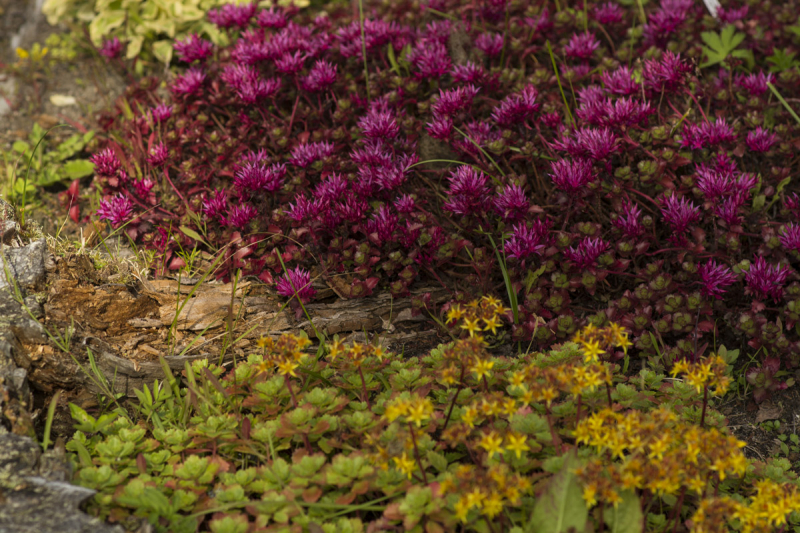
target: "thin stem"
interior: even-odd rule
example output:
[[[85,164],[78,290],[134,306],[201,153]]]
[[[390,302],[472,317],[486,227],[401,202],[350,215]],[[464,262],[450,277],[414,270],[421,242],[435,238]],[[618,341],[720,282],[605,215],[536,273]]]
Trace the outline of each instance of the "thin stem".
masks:
[[[704,387],[704,389],[703,406],[701,415],[700,426],[703,427],[704,425],[704,420],[705,418],[708,401],[708,387],[707,383]]]
[[[361,380],[362,386],[362,401],[366,402],[368,408],[371,409],[371,406],[368,394],[367,392],[365,380],[361,366],[358,366],[358,372]]]
[[[297,400],[294,392],[288,375],[284,375],[285,383],[290,393],[293,406],[296,409],[298,406]]]
[[[413,427],[409,421],[408,424],[411,433],[412,441],[414,448],[415,457],[417,461],[419,467],[422,474],[424,483],[428,484],[427,476],[422,464],[420,455],[419,450],[417,444],[415,432]]]
[[[369,85],[369,77],[367,63],[366,45],[365,36],[365,24],[363,8],[363,0],[358,0],[359,9],[360,29],[362,49],[362,53],[364,64],[364,81],[368,102],[371,101]]]
[[[465,371],[465,365],[462,364],[461,373],[459,380],[459,385],[457,390],[451,402],[446,419],[444,423],[443,430],[446,429],[454,409],[455,404],[460,393],[463,388],[463,383]]]

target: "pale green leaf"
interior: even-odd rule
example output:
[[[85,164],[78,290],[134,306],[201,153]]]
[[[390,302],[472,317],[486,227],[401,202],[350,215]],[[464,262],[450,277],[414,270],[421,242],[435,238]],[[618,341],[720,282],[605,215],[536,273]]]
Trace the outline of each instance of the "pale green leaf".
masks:
[[[629,533],[642,532],[644,525],[644,516],[642,512],[639,497],[631,490],[627,490],[620,493],[621,500],[616,507],[612,506],[606,506],[603,513],[604,521],[609,527],[611,533]]]
[[[552,477],[544,491],[535,503],[533,512],[527,528],[527,533],[565,533],[571,530],[578,531],[584,531],[588,517],[588,509],[582,496],[582,492],[576,476],[572,470],[572,466],[575,462],[574,454],[570,454],[565,459],[562,469]]]

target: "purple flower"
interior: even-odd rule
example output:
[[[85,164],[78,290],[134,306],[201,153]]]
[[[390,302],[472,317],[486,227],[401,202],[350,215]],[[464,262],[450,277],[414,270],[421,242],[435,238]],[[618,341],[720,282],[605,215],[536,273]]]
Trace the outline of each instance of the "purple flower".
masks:
[[[198,61],[202,62],[213,54],[213,47],[212,43],[201,38],[196,34],[192,34],[182,41],[177,41],[174,46],[175,51],[180,59],[185,62],[190,63],[194,61]]]
[[[551,177],[556,187],[571,196],[579,195],[585,190],[587,185],[595,179],[591,162],[584,159],[578,159],[571,161],[565,159],[561,159],[552,163],[551,168]]]
[[[608,243],[599,238],[593,239],[589,237],[585,237],[576,247],[572,247],[564,251],[564,257],[574,263],[578,269],[584,269],[595,265],[596,261],[609,247]]]
[[[133,184],[134,189],[138,197],[142,199],[147,199],[149,195],[155,184],[151,179],[147,178],[142,178],[142,179],[134,181]]]
[[[743,20],[747,15],[749,10],[749,6],[745,5],[737,9],[732,7],[727,9],[720,7],[717,11],[717,18],[724,24],[732,24],[740,20]]]
[[[324,180],[320,181],[320,182],[315,189],[314,196],[324,204],[329,204],[341,199],[348,189],[348,182],[340,174],[332,173]]]
[[[748,133],[745,143],[751,151],[759,153],[764,153],[769,151],[778,141],[778,136],[759,126],[754,130]]]
[[[369,208],[369,206],[362,198],[357,198],[350,196],[345,201],[336,205],[336,208],[340,215],[346,220],[354,224],[362,221],[366,212]]]
[[[800,218],[800,196],[796,193],[792,193],[792,196],[785,196],[784,200],[784,204],[785,208],[792,212],[794,216]]]
[[[302,84],[305,89],[314,92],[321,92],[327,90],[336,81],[337,73],[337,67],[324,60],[317,60],[307,76],[302,80]]]
[[[724,118],[717,118],[713,124],[707,122],[697,125],[686,123],[683,130],[683,138],[681,142],[681,146],[693,149],[701,149],[710,146],[716,146],[723,143],[735,142],[736,136],[731,126],[727,124]]]
[[[418,70],[418,76],[421,78],[440,78],[450,70],[451,66],[451,60],[446,46],[439,41],[431,40],[417,42],[418,43],[407,56],[408,61]]]
[[[699,220],[700,216],[698,207],[694,206],[692,202],[683,197],[679,198],[674,194],[665,198],[661,211],[665,221],[671,226],[672,234],[668,240],[673,243],[679,246],[685,244],[685,238],[683,234],[688,227]]]
[[[201,88],[206,77],[205,73],[201,70],[196,68],[191,68],[182,75],[176,78],[171,85],[171,89],[175,94],[191,95],[197,92]]]
[[[275,63],[276,69],[283,74],[294,74],[300,71],[303,67],[305,56],[302,52],[298,50],[293,53],[285,52]]]
[[[663,48],[666,44],[672,34],[676,32],[685,21],[687,17],[688,11],[692,6],[693,0],[662,0],[660,8],[648,16],[647,24],[644,27],[644,33],[645,41],[648,46],[654,45]]]
[[[265,80],[261,78],[259,74],[252,66],[246,65],[229,65],[224,68],[220,76],[223,81],[234,89],[240,99],[246,104],[252,104],[259,100],[273,97],[281,87],[281,82],[280,78],[272,78]]]
[[[127,197],[119,195],[108,200],[102,200],[97,211],[97,216],[101,219],[105,219],[110,221],[112,226],[116,228],[131,218],[133,211],[133,205]]]
[[[399,132],[399,127],[393,113],[389,111],[382,111],[375,109],[369,112],[359,120],[358,126],[364,136],[370,139],[378,139],[384,141],[389,141],[397,136]]]
[[[332,143],[325,141],[320,142],[313,142],[299,145],[295,147],[289,160],[290,163],[302,168],[305,168],[317,161],[328,157],[332,155],[334,151],[334,147]]]
[[[626,66],[622,66],[609,73],[605,71],[601,73],[601,79],[606,91],[616,95],[627,96],[634,94],[641,91],[641,87],[634,79],[632,71]]]
[[[549,9],[546,6],[537,17],[525,17],[523,20],[524,24],[539,33],[544,33],[552,29],[554,25],[550,17]]]
[[[538,96],[538,92],[533,85],[527,85],[520,93],[509,95],[492,111],[492,117],[499,125],[506,126],[522,122],[531,118],[540,109],[540,104],[536,102]]]
[[[391,241],[394,232],[397,227],[398,218],[387,205],[383,205],[376,211],[371,220],[367,222],[367,233],[376,233],[381,241],[386,242]]]
[[[712,211],[715,215],[719,216],[729,227],[732,226],[738,225],[740,221],[739,210],[746,200],[746,195],[738,194],[734,194],[726,197],[722,202],[715,205]]]
[[[443,44],[447,44],[451,33],[452,23],[448,20],[442,20],[438,21],[434,21],[427,24],[425,29],[424,36],[427,38],[439,41]]]
[[[303,303],[308,303],[316,293],[316,290],[312,287],[310,273],[299,266],[292,270],[288,270],[277,283],[277,291],[279,295],[286,297],[296,297]]]
[[[768,83],[775,83],[775,77],[773,73],[764,74],[763,71],[758,73],[753,73],[746,75],[738,74],[735,80],[736,85],[746,90],[752,96],[760,96],[766,92],[769,88]]]
[[[622,22],[624,11],[619,5],[613,2],[606,2],[606,3],[599,5],[594,8],[594,17],[597,22],[603,25],[613,25]]]
[[[433,122],[427,124],[426,128],[430,136],[436,139],[445,140],[453,133],[453,121],[448,117],[441,117],[439,118],[434,118]]]
[[[447,194],[449,198],[442,208],[448,211],[461,215],[483,215],[488,204],[490,191],[487,185],[488,177],[481,172],[468,165],[461,165],[449,176],[450,188]]]
[[[228,211],[227,192],[225,189],[215,190],[213,196],[207,197],[203,199],[202,208],[202,212],[206,217],[219,220],[224,222],[224,214]]]
[[[507,256],[515,258],[521,261],[534,254],[540,255],[544,249],[544,243],[547,231],[549,230],[549,225],[539,223],[530,228],[523,223],[519,223],[514,226],[511,236],[504,244],[504,250]]]
[[[310,200],[303,195],[299,195],[295,197],[295,203],[288,208],[287,215],[293,220],[299,222],[307,222],[313,218],[322,210],[323,206],[322,202],[318,199]]]
[[[248,162],[239,170],[235,173],[234,180],[234,186],[239,190],[241,194],[248,196],[253,193],[264,190],[273,193],[281,189],[286,171],[286,167],[282,164],[277,164],[267,167],[266,164],[258,162]]]
[[[251,204],[237,204],[230,208],[228,215],[224,221],[226,225],[239,229],[243,229],[258,215],[256,210]]]
[[[171,106],[162,103],[157,105],[151,109],[151,115],[155,123],[156,122],[164,122],[171,117]]]
[[[600,45],[594,34],[587,31],[586,32],[573,35],[568,43],[564,48],[564,53],[568,58],[586,60],[590,58]]]
[[[480,35],[475,41],[475,47],[489,57],[493,57],[498,55],[501,53],[503,46],[503,35],[489,32]]]
[[[257,3],[249,3],[245,4],[227,4],[217,9],[210,9],[207,15],[210,22],[221,28],[231,28],[235,26],[242,29],[246,28],[256,12],[257,8]]]
[[[642,71],[642,75],[645,87],[653,94],[660,94],[661,92],[670,93],[676,92],[685,84],[686,74],[691,71],[693,67],[689,64],[681,60],[680,55],[668,51],[663,54],[661,60],[654,59],[650,60],[645,60]]]
[[[432,109],[435,117],[450,117],[470,107],[474,98],[480,90],[472,85],[465,85],[453,89],[445,90],[441,90],[437,101],[433,104]]]
[[[147,160],[150,164],[156,167],[162,166],[167,160],[169,156],[169,151],[165,143],[162,142],[152,147],[149,153]]]
[[[507,185],[502,192],[494,200],[494,206],[495,210],[502,219],[507,222],[515,222],[521,220],[526,215],[529,208],[529,202],[525,193],[521,186],[517,185]]]
[[[365,19],[364,24],[364,44],[368,53],[381,49],[391,42],[395,50],[400,50],[409,42],[410,30],[399,25],[395,22],[388,22],[381,20],[375,20]],[[341,53],[345,58],[354,57],[363,60],[362,53],[361,25],[357,19],[348,25],[339,29],[336,35],[336,39],[339,43]],[[439,42],[433,38],[432,42]]]
[[[783,286],[791,270],[785,265],[780,264],[776,265],[767,264],[763,257],[758,257],[755,262],[751,266],[745,277],[747,284],[748,292],[761,301],[769,297],[776,301],[781,298],[783,290]]]
[[[724,288],[736,282],[737,277],[726,265],[718,265],[714,260],[709,260],[708,262],[698,267],[702,285],[701,292],[704,296],[718,299],[722,299],[722,294],[726,292]]]
[[[800,226],[793,223],[791,223],[784,227],[780,237],[780,241],[785,251],[789,252],[792,251],[800,252]]]
[[[414,198],[407,194],[401,196],[396,199],[394,205],[397,211],[402,214],[408,214],[412,212],[416,207]]]
[[[121,164],[114,151],[112,148],[107,148],[92,156],[90,160],[94,165],[94,170],[97,175],[105,177],[111,177],[116,176],[117,172],[121,167]]]
[[[287,25],[287,19],[285,14],[281,11],[274,8],[267,9],[262,9],[258,14],[256,21],[259,27],[264,28],[281,29]]]
[[[618,137],[608,128],[603,128],[597,129],[584,127],[573,132],[573,136],[562,141],[554,141],[553,145],[560,150],[566,151],[575,158],[582,158],[587,157],[595,161],[603,160],[612,154],[618,151]]]
[[[113,39],[108,40],[104,40],[103,44],[99,51],[99,54],[109,59],[114,59],[120,56],[122,49],[122,45],[118,37],[113,37]]]
[[[630,239],[636,239],[645,231],[640,220],[641,214],[641,209],[635,204],[627,200],[622,207],[623,211],[622,215],[620,215],[615,219],[611,221],[613,225],[622,231],[625,236]]]
[[[468,60],[464,65],[454,65],[451,71],[451,76],[455,82],[467,84],[481,84],[485,81],[486,74],[483,67],[475,64]]]

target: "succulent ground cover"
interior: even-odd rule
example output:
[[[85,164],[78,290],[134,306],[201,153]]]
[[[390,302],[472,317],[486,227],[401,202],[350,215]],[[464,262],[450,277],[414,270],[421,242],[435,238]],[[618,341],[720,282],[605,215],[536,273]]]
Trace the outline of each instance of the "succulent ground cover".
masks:
[[[433,279],[452,290],[455,302],[483,294],[506,294],[513,312],[512,338],[542,348],[567,339],[587,323],[600,327],[614,320],[630,330],[637,355],[669,369],[676,360],[700,357],[716,337],[747,348],[757,362],[746,375],[759,401],[790,382],[780,376],[797,366],[799,285],[797,279],[800,201],[791,174],[797,117],[781,94],[789,94],[797,79],[793,4],[728,6],[712,17],[702,4],[675,0],[640,10],[611,3],[590,3],[576,7],[516,2],[435,2],[425,5],[397,2],[365,6],[363,27],[350,9],[333,6],[327,13],[245,4],[212,10],[208,15],[232,43],[222,48],[194,35],[175,44],[182,66],[168,82],[169,94],[158,93],[158,79],[142,80],[104,121],[108,144],[94,155],[97,188],[104,198],[98,215],[157,255],[153,266],[160,274],[184,266],[177,252],[196,247],[226,254],[216,275],[227,280],[238,269],[306,302],[313,297],[311,276],[335,283],[342,297],[358,298],[382,289],[400,297],[421,278]]]
[[[156,276],[183,271],[188,250],[211,254],[207,263],[223,281],[249,275],[273,287],[300,316],[316,295],[311,280],[323,280],[344,298],[361,298],[382,290],[404,297],[415,284],[435,282],[452,291],[452,301],[439,309],[422,297],[414,304],[455,339],[421,358],[385,353],[377,343],[348,345],[318,334],[316,354],[302,335],[262,339],[247,360],[231,365],[196,364],[138,393],[139,405],[92,414],[73,407],[78,432],[67,446],[74,455],[77,482],[100,491],[89,507],[96,514],[134,528],[142,517],[162,531],[570,531],[786,531],[800,526],[797,475],[786,460],[748,461],[714,405],[729,388],[752,391],[756,403],[793,384],[799,350],[800,196],[792,174],[796,167],[797,3],[729,3],[712,13],[701,2],[531,2],[430,0],[327,6],[326,11],[244,3],[214,8],[205,17],[225,38],[214,43],[192,34],[172,44],[179,66],[163,78],[142,78],[101,120],[91,193],[101,198],[96,216],[151,255]],[[99,52],[119,60],[126,42],[109,38]],[[75,193],[70,207],[87,203]]]

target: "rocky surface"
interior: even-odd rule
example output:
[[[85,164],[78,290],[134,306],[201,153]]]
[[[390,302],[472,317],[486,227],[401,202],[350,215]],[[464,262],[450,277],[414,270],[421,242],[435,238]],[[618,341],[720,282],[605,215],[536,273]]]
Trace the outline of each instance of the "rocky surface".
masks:
[[[79,506],[95,493],[91,490],[71,485],[69,464],[65,459],[63,448],[43,454],[36,440],[31,416],[32,394],[26,369],[19,364],[27,359],[22,343],[47,343],[45,331],[38,320],[42,315],[42,307],[33,293],[43,289],[48,270],[52,270],[53,263],[45,242],[41,240],[16,248],[3,247],[0,251],[0,263],[1,269],[0,284],[0,533],[122,532],[121,528],[109,526],[81,511]]]

